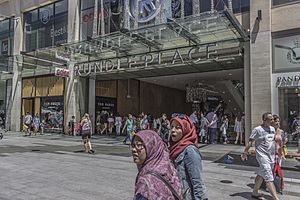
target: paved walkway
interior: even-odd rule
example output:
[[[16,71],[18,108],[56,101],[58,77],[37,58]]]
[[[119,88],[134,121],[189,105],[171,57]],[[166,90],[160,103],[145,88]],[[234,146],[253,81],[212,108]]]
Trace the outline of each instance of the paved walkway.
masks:
[[[114,138],[103,136],[94,136],[93,143],[96,153],[93,155],[82,152],[81,138],[68,136],[47,134],[40,136],[23,137],[18,133],[6,133],[4,138],[0,142],[0,169],[1,173],[0,184],[0,200],[7,200],[98,200],[123,200],[132,199],[134,188],[134,183],[137,170],[131,159],[129,146],[122,143],[123,137]],[[211,145],[200,148],[204,158],[204,177],[205,183],[208,189],[208,195],[211,200],[221,200],[225,199],[236,200],[251,199],[251,192],[254,180],[256,167],[234,163],[230,165],[221,162],[224,154],[229,153],[234,154],[239,153],[243,147],[232,145]],[[295,175],[300,173],[295,171],[284,171],[286,177],[285,182],[286,187],[285,194],[279,198],[285,200],[293,200],[300,199],[300,182]]]

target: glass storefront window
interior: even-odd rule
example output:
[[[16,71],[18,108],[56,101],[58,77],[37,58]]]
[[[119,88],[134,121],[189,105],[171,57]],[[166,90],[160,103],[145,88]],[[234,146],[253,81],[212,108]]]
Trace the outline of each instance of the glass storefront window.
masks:
[[[0,21],[0,56],[6,55],[10,55],[11,53],[12,48],[10,48],[13,43],[12,41],[13,39],[13,20],[11,19],[5,19],[7,20]],[[1,62],[1,64],[3,64],[7,65],[5,63]],[[1,68],[1,65],[0,66]]]
[[[5,92],[1,92],[0,95],[0,126],[4,125],[5,119],[6,103],[6,81],[0,81],[0,90]]]
[[[279,114],[281,118],[281,125],[284,131],[286,131],[290,133],[292,132],[292,125],[294,118],[298,115],[296,114],[300,114],[300,87],[296,87],[292,88],[280,88],[279,91]]]
[[[12,66],[9,66],[11,58],[9,56],[12,52],[13,39],[14,31],[14,20],[11,18],[0,21],[0,71],[10,71]],[[7,89],[7,81],[0,80],[0,126],[4,126],[5,120],[6,107]]]
[[[122,17],[123,5],[123,1],[121,0],[103,0],[104,8],[104,10],[102,14],[101,11],[101,7],[100,0],[98,0],[98,16],[96,26],[97,24],[97,35],[100,35],[101,31],[101,18],[104,17],[104,30],[105,34],[115,32],[120,30]],[[81,38],[84,40],[93,35],[94,15],[95,1],[93,0],[82,0],[81,3]]]
[[[233,13],[237,13],[246,12],[250,10],[250,0],[232,0],[232,3]],[[224,10],[225,6],[228,7],[228,0],[214,0],[214,9],[218,11],[220,11]],[[211,1],[209,0],[200,0],[200,12],[206,12],[211,10]]]
[[[67,19],[68,11],[68,0],[63,0],[28,12],[24,13],[25,21],[25,29],[26,51],[33,51],[38,48],[42,48],[62,44],[67,42],[67,31],[68,17]]]
[[[284,4],[286,4],[296,2],[300,2],[299,0],[273,0],[273,6]]]

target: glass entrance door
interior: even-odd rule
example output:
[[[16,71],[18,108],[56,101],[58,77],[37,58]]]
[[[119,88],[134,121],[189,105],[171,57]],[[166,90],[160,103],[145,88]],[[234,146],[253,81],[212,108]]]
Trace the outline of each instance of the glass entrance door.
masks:
[[[292,125],[293,121],[297,115],[298,114],[300,114],[300,89],[296,88],[283,88],[279,89],[279,112],[281,119],[281,123],[282,129],[291,133]]]

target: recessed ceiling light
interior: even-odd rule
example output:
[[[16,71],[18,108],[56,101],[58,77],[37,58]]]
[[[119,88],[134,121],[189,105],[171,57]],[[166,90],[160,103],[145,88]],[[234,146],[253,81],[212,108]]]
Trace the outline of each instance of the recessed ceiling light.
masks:
[[[229,76],[232,76],[232,73],[228,73]]]

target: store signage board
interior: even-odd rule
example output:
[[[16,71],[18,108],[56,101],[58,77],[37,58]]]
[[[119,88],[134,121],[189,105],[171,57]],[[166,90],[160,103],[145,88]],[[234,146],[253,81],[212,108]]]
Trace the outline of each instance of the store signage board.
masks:
[[[139,68],[141,69],[157,65],[162,66],[170,66],[178,64],[198,63],[206,60],[211,60],[217,56],[217,52],[214,48],[218,45],[215,43],[211,43],[213,44],[208,44],[192,47],[182,49],[178,49],[167,51],[143,54],[138,56],[130,56],[122,58],[115,58],[89,62],[89,63],[76,64],[74,70],[75,68],[75,74],[79,76],[85,76],[94,75],[103,72],[114,72],[122,70],[127,70],[135,68],[135,69]]]
[[[69,69],[63,68],[61,68],[55,67],[55,76],[59,76],[68,78],[70,73]]]
[[[300,73],[296,75],[286,76],[278,76],[276,80],[276,85],[277,89],[279,87],[299,87],[300,85]]]

